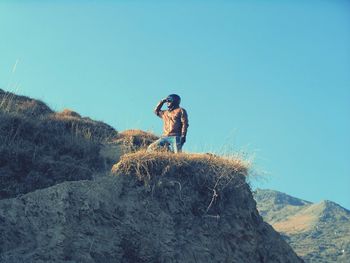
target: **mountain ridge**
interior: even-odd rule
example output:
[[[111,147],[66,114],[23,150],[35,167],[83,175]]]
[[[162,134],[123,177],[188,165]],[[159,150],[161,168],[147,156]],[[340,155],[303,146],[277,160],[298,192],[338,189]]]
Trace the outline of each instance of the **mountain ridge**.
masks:
[[[346,262],[346,258],[350,257],[350,211],[336,203],[328,200],[324,200],[318,203],[314,203],[293,197],[281,192],[272,190],[257,189],[254,194],[258,209],[264,220],[272,225],[277,231],[281,233],[298,254],[303,257],[306,262]],[[293,200],[293,202],[284,202],[281,206],[281,202],[276,206],[275,199],[281,199],[286,200]]]

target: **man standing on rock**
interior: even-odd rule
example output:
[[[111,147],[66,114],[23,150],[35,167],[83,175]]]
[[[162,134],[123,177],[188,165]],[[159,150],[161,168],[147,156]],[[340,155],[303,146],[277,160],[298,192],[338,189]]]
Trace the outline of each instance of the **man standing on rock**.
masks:
[[[159,102],[155,108],[154,113],[159,117],[163,119],[163,136],[148,147],[148,151],[152,151],[158,148],[163,147],[166,145],[169,145],[171,151],[175,153],[181,152],[182,147],[186,141],[187,129],[189,125],[188,122],[188,118],[186,110],[180,107],[180,103],[181,99],[177,94],[172,94],[167,97]],[[161,110],[161,109],[165,102],[169,110]]]

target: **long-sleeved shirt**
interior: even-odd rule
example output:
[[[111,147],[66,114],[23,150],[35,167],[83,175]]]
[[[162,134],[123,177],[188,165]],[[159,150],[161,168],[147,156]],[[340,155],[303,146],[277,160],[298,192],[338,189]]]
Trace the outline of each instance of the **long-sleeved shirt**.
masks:
[[[185,109],[179,107],[172,110],[161,110],[162,107],[164,103],[162,101],[157,104],[157,105],[154,111],[157,116],[163,119],[163,135],[166,136],[180,136],[185,137],[187,133],[187,129],[189,125],[187,113]]]

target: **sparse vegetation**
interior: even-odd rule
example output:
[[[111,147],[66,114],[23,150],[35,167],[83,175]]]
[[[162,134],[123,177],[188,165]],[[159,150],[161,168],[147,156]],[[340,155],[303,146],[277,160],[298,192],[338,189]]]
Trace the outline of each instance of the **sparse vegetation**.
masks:
[[[170,152],[153,152],[140,151],[124,155],[118,163],[112,167],[112,173],[116,174],[121,173],[136,175],[140,180],[150,180],[152,176],[150,175],[159,175],[163,176],[178,172],[183,176],[190,174],[192,170],[201,171],[206,173],[197,172],[197,175],[203,176],[207,175],[214,179],[221,178],[226,178],[231,179],[228,177],[235,175],[242,175],[246,176],[248,172],[249,163],[241,159],[226,158],[211,154],[194,154],[184,153],[174,154]]]
[[[35,100],[24,96],[20,96],[10,92],[6,92],[0,89],[0,112],[5,113],[18,114],[33,118],[45,116],[49,114],[54,113],[46,104],[39,100]]]
[[[115,129],[108,125],[102,122],[95,121],[87,117],[82,117],[77,113],[71,110],[66,109],[61,112],[51,114],[47,116],[46,120],[51,123],[49,125],[55,126],[63,132],[69,131],[77,136],[81,136],[86,139],[94,141],[97,143],[102,143],[109,142],[115,139],[118,135]]]
[[[26,97],[0,91],[1,106],[0,112],[0,198],[6,198],[29,192],[36,189],[47,187],[60,182],[74,180],[91,179],[94,172],[100,172],[105,168],[103,158],[99,155],[100,143],[116,136],[116,131],[108,125],[75,115],[62,115],[54,113],[50,108],[43,103]]]
[[[145,149],[153,142],[159,138],[159,137],[154,134],[150,132],[146,132],[141,130],[135,129],[130,129],[132,130],[127,130],[122,132],[118,134],[118,136],[114,142],[118,144],[123,146],[124,150],[124,152],[134,152]]]
[[[246,185],[246,177],[248,173],[248,168],[249,164],[245,161],[241,159],[227,158],[220,157],[212,154],[190,154],[186,153],[174,154],[170,152],[151,152],[140,151],[123,155],[120,161],[112,167],[112,174],[117,175],[130,175],[135,176],[147,185],[155,185],[159,184],[159,180],[162,180],[171,178],[173,184],[178,183],[181,190],[183,186],[178,182],[180,181],[195,185],[194,187],[199,189],[203,194],[201,203],[205,203],[204,200],[206,200],[206,207],[198,207],[200,214],[207,214],[222,196],[226,190],[229,191]]]
[[[301,257],[307,262],[327,263],[334,262],[348,262],[350,251],[350,211],[349,211],[334,203],[329,201],[324,201],[316,204],[290,196],[277,191],[258,189],[255,194],[255,198],[257,201],[259,211],[263,218],[285,237],[286,240]]]

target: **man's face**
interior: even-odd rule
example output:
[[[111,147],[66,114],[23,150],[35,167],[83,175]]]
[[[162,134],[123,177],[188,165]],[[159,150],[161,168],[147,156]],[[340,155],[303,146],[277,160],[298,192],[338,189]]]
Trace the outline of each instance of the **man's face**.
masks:
[[[173,102],[171,99],[168,99],[166,103],[167,107],[170,108],[172,106]]]

